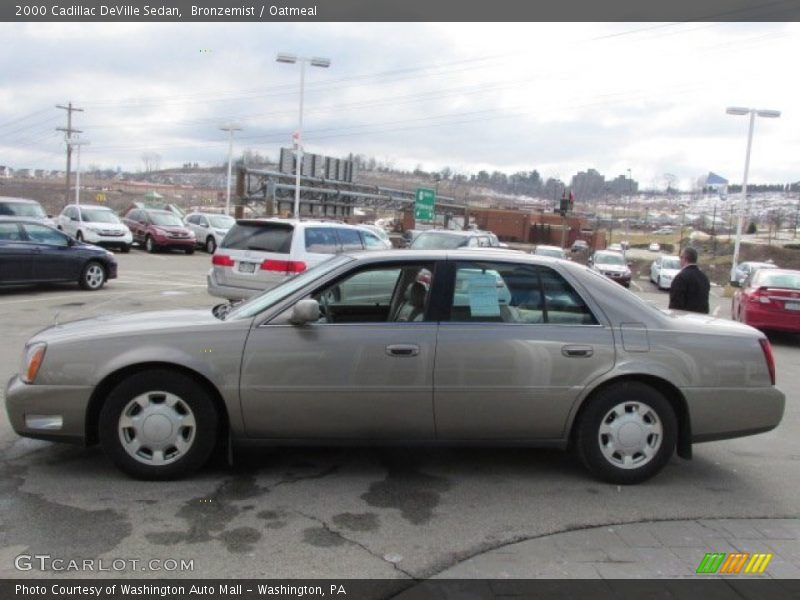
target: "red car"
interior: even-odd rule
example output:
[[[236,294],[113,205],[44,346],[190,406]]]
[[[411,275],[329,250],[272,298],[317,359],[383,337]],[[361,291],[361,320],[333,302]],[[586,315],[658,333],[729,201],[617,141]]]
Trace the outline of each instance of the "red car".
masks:
[[[732,318],[758,329],[800,333],[800,271],[784,269],[763,269],[757,271],[743,283],[743,287],[736,291],[732,303]]]
[[[194,232],[188,229],[177,215],[167,210],[133,208],[122,218],[124,222],[132,232],[134,242],[142,246],[150,253],[169,248],[181,249],[187,254],[191,254],[195,251],[196,239]]]

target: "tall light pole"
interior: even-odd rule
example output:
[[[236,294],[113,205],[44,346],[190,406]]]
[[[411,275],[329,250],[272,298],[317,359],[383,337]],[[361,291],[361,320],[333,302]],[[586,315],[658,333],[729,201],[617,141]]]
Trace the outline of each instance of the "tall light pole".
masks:
[[[739,212],[733,257],[730,278],[731,283],[736,280],[736,269],[738,261],[740,247],[742,226],[746,203],[748,176],[751,150],[755,119],[756,116],[767,118],[779,118],[781,114],[780,111],[738,107],[727,107],[726,113],[732,115],[748,115],[749,113],[750,118],[743,179],[742,192],[739,205]]]
[[[80,178],[81,170],[80,166],[81,146],[90,144],[90,141],[77,138],[67,138],[67,144],[71,147],[77,147],[76,183],[75,188],[75,201],[76,205],[80,206]]]
[[[232,148],[234,132],[237,131],[241,131],[241,127],[232,123],[220,126],[219,129],[223,131],[227,131],[229,135],[228,170],[227,171],[227,189],[226,196],[225,215],[230,215],[231,176],[232,166]]]
[[[299,123],[298,130],[295,136],[296,140],[296,179],[294,209],[294,217],[299,220],[300,214],[300,180],[303,156],[302,136],[303,120],[304,92],[305,68],[306,62],[315,67],[328,68],[330,65],[330,59],[318,57],[302,57],[291,54],[279,53],[276,58],[277,62],[293,64],[299,62],[301,67],[299,110]]]

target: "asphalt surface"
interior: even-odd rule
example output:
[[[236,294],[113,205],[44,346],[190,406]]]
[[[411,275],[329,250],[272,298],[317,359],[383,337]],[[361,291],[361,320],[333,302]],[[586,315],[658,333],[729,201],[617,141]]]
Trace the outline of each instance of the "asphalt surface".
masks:
[[[692,462],[674,458],[658,477],[640,486],[622,487],[593,481],[573,456],[554,450],[516,449],[337,448],[238,450],[233,469],[221,457],[195,477],[179,482],[157,483],[133,481],[116,470],[97,447],[87,449],[18,438],[11,430],[4,411],[0,415],[0,577],[85,576],[180,577],[424,578],[444,572],[459,573],[458,565],[469,559],[550,534],[594,527],[666,521],[735,518],[797,519],[800,514],[800,379],[800,337],[772,336],[779,384],[789,399],[783,423],[775,431],[748,438],[697,445]],[[128,255],[118,255],[121,276],[99,292],[83,292],[72,286],[0,291],[0,380],[5,381],[16,371],[25,339],[49,323],[107,313],[175,307],[211,307],[217,301],[206,293],[204,276],[211,260],[204,253],[147,255],[135,249]],[[17,571],[14,558],[24,553],[72,559],[139,560],[138,566],[104,573]],[[194,560],[192,571],[142,570],[141,564],[152,559]],[[644,279],[632,287],[646,299],[666,306],[666,296]],[[727,319],[731,302],[713,289],[712,311]]]

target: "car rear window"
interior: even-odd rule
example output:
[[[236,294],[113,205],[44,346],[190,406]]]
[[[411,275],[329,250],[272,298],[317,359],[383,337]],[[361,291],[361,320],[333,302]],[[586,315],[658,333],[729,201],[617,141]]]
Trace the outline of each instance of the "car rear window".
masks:
[[[238,250],[252,250],[283,254],[289,254],[294,230],[293,225],[282,223],[237,223],[230,230],[223,241],[221,247]]]
[[[47,216],[46,215],[42,207],[37,203],[9,202],[0,202],[0,215],[7,216],[30,217],[38,218]]]

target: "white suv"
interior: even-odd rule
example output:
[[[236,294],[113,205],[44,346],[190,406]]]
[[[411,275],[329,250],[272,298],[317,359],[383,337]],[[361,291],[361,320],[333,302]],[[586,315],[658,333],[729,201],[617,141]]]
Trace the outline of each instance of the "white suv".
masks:
[[[207,275],[208,291],[211,295],[234,301],[242,300],[274,287],[288,278],[324,260],[337,253],[366,250],[384,250],[391,247],[372,232],[362,227],[330,222],[280,219],[243,219],[237,221],[220,244],[212,258],[212,267]]]
[[[109,207],[84,204],[77,205],[71,204],[66,206],[56,220],[58,229],[79,240],[98,245],[116,247],[124,253],[129,252],[132,242],[132,235],[130,230]]]
[[[224,214],[212,213],[195,212],[187,215],[184,219],[184,223],[188,229],[194,232],[198,244],[206,250],[209,254],[213,254],[222,241],[229,230],[236,222],[234,218]]]

